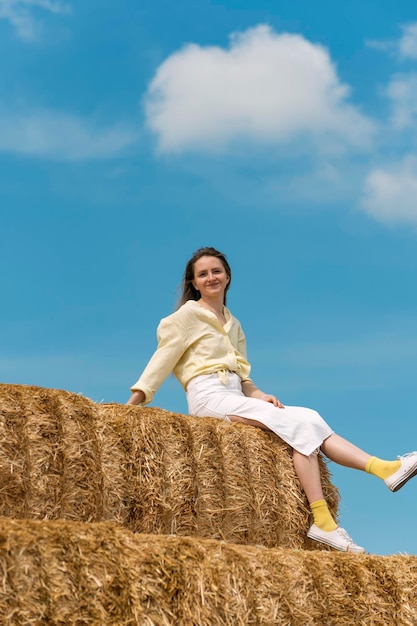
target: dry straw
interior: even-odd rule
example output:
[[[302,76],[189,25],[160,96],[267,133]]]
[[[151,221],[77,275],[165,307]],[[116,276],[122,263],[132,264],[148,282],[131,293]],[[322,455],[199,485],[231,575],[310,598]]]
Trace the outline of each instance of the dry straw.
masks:
[[[113,626],[263,626],[415,626],[417,622],[417,557],[395,556],[385,557],[285,549],[272,549],[187,537],[138,535],[111,523],[42,522],[0,519],[0,562],[2,577],[0,592],[0,622],[6,626],[78,625]]]
[[[311,521],[307,502],[295,476],[289,447],[273,435],[251,427],[208,418],[194,418],[157,409],[97,404],[81,396],[64,391],[19,385],[0,384],[0,516],[43,520],[61,519],[87,522],[108,520],[119,523],[134,532],[204,537],[269,547],[306,548],[311,546],[305,534]],[[330,482],[327,467],[321,458],[325,494],[333,513],[337,516],[338,494]]]

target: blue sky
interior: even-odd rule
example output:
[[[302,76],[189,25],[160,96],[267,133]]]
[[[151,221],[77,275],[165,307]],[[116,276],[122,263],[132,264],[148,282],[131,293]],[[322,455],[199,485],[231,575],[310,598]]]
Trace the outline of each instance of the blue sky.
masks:
[[[316,407],[336,431],[372,453],[388,459],[417,447],[417,287],[417,6],[410,1],[278,2],[274,0],[184,1],[118,1],[0,0],[0,117],[1,305],[0,379],[4,382],[62,388],[105,402],[124,402],[155,346],[155,329],[160,318],[172,312],[185,262],[199,246],[212,245],[227,253],[234,274],[228,304],[245,328],[254,381],[266,391],[277,394],[284,403]],[[416,553],[417,485],[411,483],[394,496],[374,477],[330,464],[333,480],[342,493],[341,522],[358,543],[377,554]],[[185,397],[176,380],[169,378],[156,396],[154,405],[186,413]]]

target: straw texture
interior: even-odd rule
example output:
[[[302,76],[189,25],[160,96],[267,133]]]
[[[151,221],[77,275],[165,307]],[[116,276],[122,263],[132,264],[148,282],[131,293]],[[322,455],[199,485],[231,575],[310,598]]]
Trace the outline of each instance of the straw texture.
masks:
[[[4,519],[0,519],[0,562],[2,577],[0,592],[0,622],[6,626],[32,625],[161,626],[244,626],[248,625],[269,626],[414,626],[417,622],[417,557],[394,556],[384,557],[286,549],[272,549],[178,536],[154,536],[135,534],[112,523],[42,522]]]
[[[370,626],[415,626],[417,622],[417,556],[384,557],[338,553],[305,539],[310,520],[309,508],[294,473],[290,448],[275,436],[252,427],[205,418],[193,418],[156,409],[142,409],[120,405],[98,405],[81,396],[63,391],[26,386],[0,385],[0,622],[6,626],[108,626]],[[324,461],[320,459],[325,494],[333,514],[337,515],[338,497]]]
[[[195,418],[152,408],[140,408],[114,404],[99,405],[84,397],[64,391],[19,385],[0,384],[0,515],[16,518],[45,520],[61,519],[87,522],[108,520],[118,523],[135,532],[203,537],[271,547],[308,548],[312,543],[305,536],[311,522],[309,507],[295,475],[289,447],[275,436],[256,428],[209,418]],[[324,490],[333,514],[337,516],[338,492],[331,483],[327,467],[321,458]]]

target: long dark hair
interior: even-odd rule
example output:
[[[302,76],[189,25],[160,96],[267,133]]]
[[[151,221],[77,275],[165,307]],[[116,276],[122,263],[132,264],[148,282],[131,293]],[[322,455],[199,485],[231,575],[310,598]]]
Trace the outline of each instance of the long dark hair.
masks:
[[[181,295],[179,299],[177,309],[189,300],[199,300],[201,296],[199,291],[195,289],[192,283],[194,279],[194,267],[196,262],[203,256],[208,256],[218,258],[221,262],[225,270],[229,280],[224,293],[224,305],[226,305],[226,295],[231,283],[231,269],[224,254],[212,247],[204,247],[198,249],[193,255],[187,263],[181,285]]]

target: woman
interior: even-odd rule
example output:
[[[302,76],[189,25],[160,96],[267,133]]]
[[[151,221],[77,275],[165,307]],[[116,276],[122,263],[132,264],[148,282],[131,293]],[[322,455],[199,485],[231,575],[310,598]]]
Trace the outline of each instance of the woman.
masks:
[[[330,460],[345,466],[365,471],[382,479],[392,491],[397,491],[417,473],[417,451],[401,457],[394,461],[387,461],[371,456],[336,434],[332,430],[316,411],[300,407],[286,407],[273,395],[265,393],[258,389],[249,377],[250,367],[246,357],[246,341],[239,322],[226,307],[226,295],[231,283],[231,270],[225,256],[212,247],[198,249],[188,263],[184,274],[180,304],[176,312],[161,320],[158,330],[158,347],[139,379],[131,388],[132,394],[127,404],[133,405],[149,403],[165,378],[173,371],[186,391],[190,415],[209,416],[247,424],[272,431],[292,447],[294,467],[310,506],[314,521],[307,534],[313,540],[329,545],[338,550],[361,553],[365,550],[356,544],[344,529],[338,527],[329,510],[323,494],[317,453],[320,449]]]

